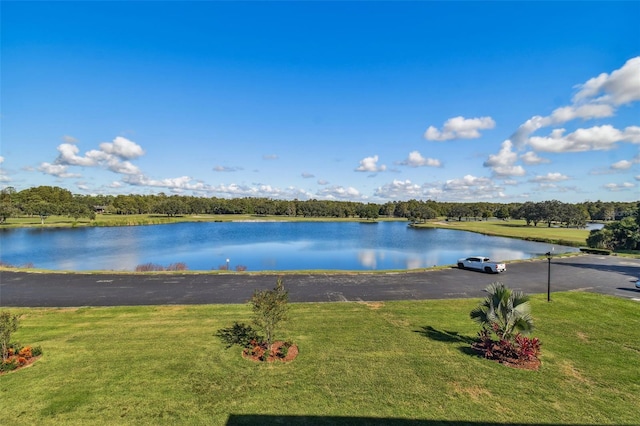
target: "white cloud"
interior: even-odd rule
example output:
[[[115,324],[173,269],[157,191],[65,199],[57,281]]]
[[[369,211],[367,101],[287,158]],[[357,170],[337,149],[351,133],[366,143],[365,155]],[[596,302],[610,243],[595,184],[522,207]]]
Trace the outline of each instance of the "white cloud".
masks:
[[[628,142],[636,144],[640,143],[640,126],[628,126],[630,127],[626,127],[624,132],[623,139],[626,142]]]
[[[491,129],[495,127],[495,121],[490,117],[471,118],[467,119],[461,116],[448,119],[444,124],[442,130],[438,130],[435,126],[430,126],[424,134],[424,138],[428,140],[443,141],[454,139],[472,139],[481,137],[479,130],[484,129]]]
[[[58,157],[55,162],[56,164],[65,165],[92,166],[96,164],[96,161],[92,158],[78,156],[79,150],[78,146],[74,144],[68,143],[63,143],[58,146],[57,149],[60,153]]]
[[[409,180],[394,180],[392,182],[379,187],[375,190],[374,195],[379,198],[395,200],[415,198],[419,198],[423,196],[422,188],[418,185],[413,183]]]
[[[587,105],[573,106],[569,106],[558,108],[552,112],[549,122],[551,124],[559,124],[579,118],[585,120],[600,118],[610,117],[614,115],[614,109],[611,105],[605,104],[585,104]]]
[[[113,155],[122,159],[133,159],[144,155],[144,150],[138,144],[123,137],[118,136],[110,143],[106,142],[99,145],[100,149],[105,153]]]
[[[217,172],[233,172],[238,171],[243,169],[240,167],[230,167],[218,165],[214,167],[213,170]]]
[[[359,161],[359,166],[354,170],[361,172],[381,172],[386,170],[386,166],[382,165],[378,166],[377,163],[379,159],[377,154],[373,156],[365,158]]]
[[[277,160],[279,158],[278,155],[274,154],[266,154],[261,157],[265,160]]]
[[[122,137],[116,137],[112,143],[101,143],[98,150],[90,150],[83,155],[79,155],[80,149],[76,144],[76,140],[68,135],[63,138],[68,142],[60,144],[57,148],[59,154],[53,164],[46,162],[42,162],[38,170],[44,173],[63,178],[74,177],[79,177],[80,175],[66,172],[69,166],[90,167],[102,167],[115,173],[129,175],[141,174],[139,168],[127,160],[136,158],[144,154],[144,150],[136,143]]]
[[[625,170],[630,169],[633,164],[633,162],[628,160],[621,160],[611,165],[610,168],[614,170]]]
[[[474,200],[481,199],[489,199],[504,198],[505,196],[503,189],[495,184],[491,179],[484,177],[476,177],[471,175],[467,175],[460,179],[447,180],[443,186],[443,191],[454,199]]]
[[[6,159],[2,156],[0,156],[0,164],[2,164],[5,160]]]
[[[630,160],[622,160],[615,163],[610,166],[611,171],[612,170],[627,170],[631,168],[634,164],[640,164],[640,154],[638,154]]]
[[[554,129],[548,137],[533,137],[529,138],[529,143],[533,149],[538,151],[553,152],[578,152],[600,150],[609,150],[615,147],[615,143],[623,141],[635,142],[638,135],[638,128],[634,126],[628,127],[623,132],[610,125],[604,125],[578,129],[576,131],[565,136],[565,129]]]
[[[319,179],[317,182],[318,185],[328,185],[329,183],[329,181],[323,179]]]
[[[139,168],[128,161],[119,161],[112,158],[107,163],[107,169],[115,173],[129,175],[136,175],[141,173]]]
[[[603,186],[605,189],[614,192],[629,190],[636,187],[636,185],[632,183],[628,182],[624,182],[620,184],[612,183],[610,183]]]
[[[425,158],[417,151],[413,151],[409,154],[408,158],[399,164],[406,165],[412,167],[420,167],[424,166],[433,167],[441,167],[441,163],[439,160],[430,158]]]
[[[363,197],[358,190],[352,187],[333,186],[328,188],[325,188],[317,192],[318,195],[328,199],[354,200],[362,199]]]
[[[586,83],[576,86],[580,89],[573,98],[574,102],[580,102],[593,99],[598,102],[620,105],[640,100],[640,57],[636,57],[630,59],[619,69],[612,72],[611,74],[603,73],[596,77],[589,79]]]
[[[533,151],[529,151],[524,154],[520,156],[520,158],[525,164],[530,165],[536,165],[546,163],[550,163],[550,160],[540,157],[534,152]]]
[[[305,179],[314,178],[315,176],[313,174],[306,172],[304,172],[300,175]]]
[[[497,176],[503,177],[518,176],[522,176],[526,174],[526,172],[523,167],[515,164],[518,158],[516,153],[512,151],[512,144],[510,140],[506,140],[501,144],[501,148],[498,154],[490,155],[483,165],[492,169],[493,173]]]
[[[72,144],[78,143],[78,141],[75,137],[67,135],[64,135],[63,138],[62,138],[65,143],[74,143]]]
[[[155,180],[141,174],[132,174],[123,178],[123,182],[136,186],[141,186],[156,187],[176,190],[206,190],[207,186],[201,182],[192,183],[192,178],[187,176],[183,176],[176,178],[170,178]]]
[[[539,175],[530,180],[533,182],[539,182],[537,183],[546,182],[558,182],[567,180],[570,178],[567,176],[557,172],[555,173],[549,173],[546,175]]]
[[[576,86],[579,90],[573,98],[573,103],[568,106],[558,108],[548,116],[537,115],[530,118],[518,128],[510,138],[518,149],[525,146],[530,135],[541,128],[558,125],[579,118],[585,120],[614,116],[617,106],[640,100],[640,57],[636,57],[627,61],[620,69],[614,70],[611,74],[603,73],[589,80],[583,84]]]
[[[79,177],[79,175],[67,172],[69,166],[57,164],[51,164],[47,162],[43,162],[37,169],[43,173],[62,178],[66,178]]]

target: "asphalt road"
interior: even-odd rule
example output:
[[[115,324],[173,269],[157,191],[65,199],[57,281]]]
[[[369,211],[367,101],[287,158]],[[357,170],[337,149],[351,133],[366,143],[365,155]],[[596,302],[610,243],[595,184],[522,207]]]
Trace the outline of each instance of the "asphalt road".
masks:
[[[0,271],[0,307],[65,307],[186,304],[223,304],[246,303],[255,289],[274,288],[278,274],[264,275],[241,273],[215,274],[160,274],[156,275],[111,273],[95,274],[71,273],[41,273]],[[512,288],[521,290],[528,294],[547,293],[547,260],[508,263],[506,272],[496,275],[454,268],[417,272],[374,274],[366,273],[318,274],[283,274],[283,281],[292,302],[383,301],[483,297],[483,289],[492,282],[500,281]],[[551,267],[551,291],[582,290],[640,300],[640,290],[635,290],[634,283],[640,276],[640,260],[609,256],[583,255],[574,257],[552,259]]]

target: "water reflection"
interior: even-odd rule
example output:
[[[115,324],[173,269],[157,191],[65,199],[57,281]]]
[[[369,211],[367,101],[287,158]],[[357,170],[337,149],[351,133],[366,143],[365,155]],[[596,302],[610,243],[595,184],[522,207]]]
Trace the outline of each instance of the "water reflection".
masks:
[[[186,223],[170,225],[100,228],[54,229],[17,229],[0,232],[0,260],[11,265],[23,265],[30,262],[37,268],[64,270],[134,270],[138,264],[153,263],[164,266],[183,261],[190,270],[220,269],[230,259],[230,270],[242,265],[249,271],[270,270],[363,270],[414,269],[443,265],[455,264],[458,258],[473,255],[486,255],[497,261],[530,258],[548,252],[551,245],[512,239],[486,236],[468,232],[444,229],[416,229],[408,227],[406,222],[381,222],[376,225],[363,226],[357,223]],[[577,251],[573,248],[554,246],[556,252]]]

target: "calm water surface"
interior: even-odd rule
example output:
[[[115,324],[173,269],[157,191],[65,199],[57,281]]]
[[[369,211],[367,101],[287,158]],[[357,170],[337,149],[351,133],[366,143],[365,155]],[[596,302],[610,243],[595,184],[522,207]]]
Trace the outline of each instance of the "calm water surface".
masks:
[[[29,228],[0,231],[0,261],[17,266],[30,263],[37,268],[60,270],[133,270],[140,264],[153,263],[165,266],[179,262],[185,263],[189,270],[204,270],[219,269],[229,259],[230,270],[242,265],[249,271],[272,270],[363,270],[412,269],[451,264],[455,264],[458,258],[471,255],[486,255],[495,260],[527,259],[550,251],[550,244],[521,241],[516,239],[485,236],[470,232],[442,229],[416,229],[408,227],[406,222],[380,222],[376,224],[347,223],[241,222],[225,223],[186,223],[150,226],[37,229]],[[578,251],[572,247],[555,246],[555,252]]]

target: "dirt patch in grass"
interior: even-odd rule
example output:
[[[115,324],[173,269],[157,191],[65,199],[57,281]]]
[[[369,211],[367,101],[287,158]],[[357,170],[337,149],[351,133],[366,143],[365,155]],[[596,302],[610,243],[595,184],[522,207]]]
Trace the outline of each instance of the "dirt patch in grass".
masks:
[[[384,302],[366,302],[362,301],[364,302],[360,302],[368,307],[373,310],[376,310],[381,308],[385,306]]]
[[[588,337],[585,333],[579,332],[576,333],[577,336],[581,341],[588,342]]]
[[[483,398],[491,396],[491,392],[484,388],[477,386],[462,386],[458,383],[454,383],[453,386],[457,393],[464,394],[468,395],[471,399],[475,401],[479,401]]]
[[[572,378],[583,384],[591,384],[590,380],[589,380],[582,375],[580,371],[575,368],[570,362],[563,362],[560,366],[560,370],[564,375]]]

